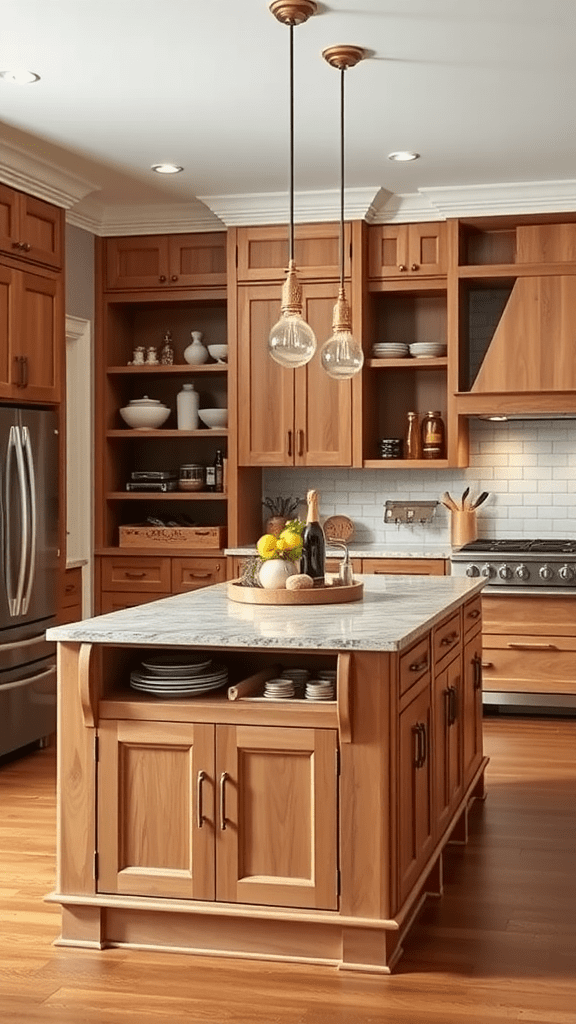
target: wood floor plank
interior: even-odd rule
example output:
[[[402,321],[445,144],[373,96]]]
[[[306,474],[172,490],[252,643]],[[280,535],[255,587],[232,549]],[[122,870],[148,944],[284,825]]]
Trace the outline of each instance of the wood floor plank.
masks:
[[[487,774],[487,798],[470,812],[468,846],[450,846],[445,854],[444,897],[427,902],[404,944],[404,954],[392,976],[354,975],[332,969],[115,949],[98,952],[53,946],[59,927],[59,908],[42,900],[55,884],[55,756],[51,747],[0,766],[0,1024],[274,1024],[527,1024],[576,1024],[576,887],[574,883],[576,820],[576,720],[491,717],[484,722],[486,752],[491,759]]]

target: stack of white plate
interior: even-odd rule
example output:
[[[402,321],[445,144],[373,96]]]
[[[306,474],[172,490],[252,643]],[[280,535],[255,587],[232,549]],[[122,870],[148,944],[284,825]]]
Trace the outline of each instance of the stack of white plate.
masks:
[[[418,358],[433,358],[445,356],[447,351],[447,344],[440,342],[421,342],[410,344],[409,348],[411,356]]]
[[[407,357],[409,354],[409,344],[397,343],[387,342],[389,343],[375,343],[372,347],[372,355],[376,358],[389,358],[394,359]]]
[[[132,671],[130,677],[130,686],[138,691],[162,698],[187,697],[198,696],[221,688],[228,683],[228,669],[223,665],[214,663],[210,657],[205,654],[191,654],[175,652],[171,654],[152,656],[143,661],[140,669]]]
[[[266,681],[264,691],[264,697],[268,699],[277,700],[281,700],[293,698],[295,694],[295,688],[294,683],[291,679],[283,678],[274,678]]]
[[[333,681],[325,680],[310,680],[306,685],[305,695],[307,700],[314,701],[330,701],[334,699],[335,686]]]
[[[309,679],[311,674],[309,670],[305,668],[293,667],[295,668],[289,667],[282,670],[279,678],[291,680],[294,686],[294,692],[296,696],[302,696],[304,693],[304,688],[306,683]]]

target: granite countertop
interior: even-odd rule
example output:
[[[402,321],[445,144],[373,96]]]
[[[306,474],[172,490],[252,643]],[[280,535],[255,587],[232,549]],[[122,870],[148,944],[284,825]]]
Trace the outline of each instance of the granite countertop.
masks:
[[[415,545],[404,548],[400,545],[369,545],[363,547],[352,543],[348,545],[350,558],[366,558],[437,559],[449,559],[452,554],[452,548],[449,543],[433,547],[429,545],[419,547]],[[233,548],[226,548],[224,554],[230,556],[248,556],[256,554],[256,545]],[[342,547],[333,547],[327,542],[326,557],[342,557],[343,553]]]
[[[288,606],[253,605],[234,602],[227,597],[227,582],[74,623],[57,626],[47,630],[47,639],[55,641],[167,646],[198,646],[204,648],[252,648],[325,650],[400,651],[418,638],[460,604],[463,598],[471,597],[485,586],[485,579],[473,580],[463,577],[406,575],[388,576],[363,575],[356,577],[364,583],[364,595],[361,601],[339,604]]]

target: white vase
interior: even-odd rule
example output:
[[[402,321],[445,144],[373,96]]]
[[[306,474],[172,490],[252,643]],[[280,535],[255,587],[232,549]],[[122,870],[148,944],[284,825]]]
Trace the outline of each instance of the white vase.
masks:
[[[209,357],[208,351],[202,343],[203,332],[195,331],[191,331],[192,342],[184,351],[184,358],[187,363],[193,365],[200,365],[206,363]]]
[[[185,383],[176,397],[177,413],[177,426],[179,430],[197,430],[199,425],[198,411],[199,403],[199,396],[192,383]]]
[[[286,579],[297,572],[296,563],[278,558],[273,558],[264,562],[260,568],[259,573],[259,582],[264,589],[284,589],[286,585]]]

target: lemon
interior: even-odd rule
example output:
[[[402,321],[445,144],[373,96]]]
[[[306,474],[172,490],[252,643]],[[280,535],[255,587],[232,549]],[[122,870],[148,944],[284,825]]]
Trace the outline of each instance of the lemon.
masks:
[[[299,547],[302,543],[302,538],[296,532],[286,529],[280,533],[279,539],[282,543],[282,550],[290,550]]]
[[[261,536],[257,543],[257,550],[259,555],[264,559],[268,559],[274,556],[277,551],[277,539],[275,535],[271,534],[266,534]]]

